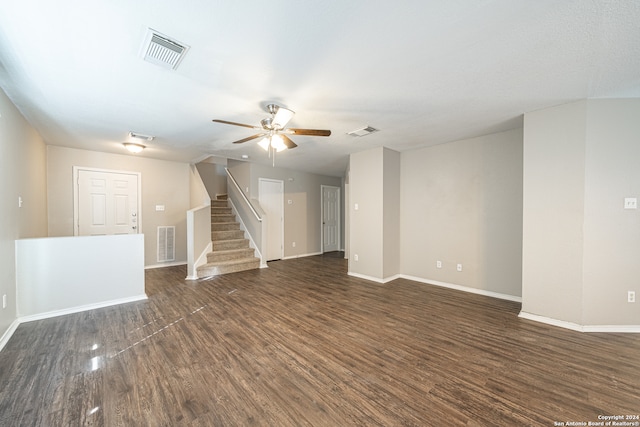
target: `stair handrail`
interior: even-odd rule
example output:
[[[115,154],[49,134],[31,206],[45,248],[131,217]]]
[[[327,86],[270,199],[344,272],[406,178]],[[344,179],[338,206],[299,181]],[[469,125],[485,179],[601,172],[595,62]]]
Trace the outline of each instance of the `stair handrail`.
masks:
[[[244,201],[249,207],[252,212],[258,221],[262,222],[262,219],[252,204],[246,196],[235,179],[231,173],[228,168],[225,167],[225,170],[228,176],[231,180],[231,181],[240,194],[241,194]]]

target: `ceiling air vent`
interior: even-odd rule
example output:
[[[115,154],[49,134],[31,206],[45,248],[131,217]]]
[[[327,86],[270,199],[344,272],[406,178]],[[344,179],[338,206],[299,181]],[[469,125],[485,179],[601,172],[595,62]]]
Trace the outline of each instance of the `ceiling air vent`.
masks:
[[[190,47],[185,45],[151,29],[149,29],[143,45],[143,50],[142,54],[144,60],[168,69],[176,69],[187,51]]]
[[[360,137],[368,135],[375,132],[379,131],[379,130],[370,126],[366,126],[366,127],[349,132],[347,134],[354,136]]]

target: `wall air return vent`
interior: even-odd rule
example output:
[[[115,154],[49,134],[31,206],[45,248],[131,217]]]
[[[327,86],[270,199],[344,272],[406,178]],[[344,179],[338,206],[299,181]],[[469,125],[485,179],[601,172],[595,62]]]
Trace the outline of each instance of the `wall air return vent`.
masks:
[[[176,69],[190,47],[181,43],[151,29],[149,29],[142,47],[142,55],[144,60],[168,69]]]
[[[346,134],[353,136],[360,137],[368,135],[375,132],[379,131],[379,130],[370,126],[366,126],[366,127],[349,132]]]
[[[175,261],[175,226],[157,226],[157,262]]]

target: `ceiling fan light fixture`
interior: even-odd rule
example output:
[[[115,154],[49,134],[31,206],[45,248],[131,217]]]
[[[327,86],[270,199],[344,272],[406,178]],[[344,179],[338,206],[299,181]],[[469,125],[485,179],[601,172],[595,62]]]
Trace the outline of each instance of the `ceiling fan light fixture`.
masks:
[[[263,137],[258,143],[258,145],[264,149],[265,151],[269,151],[270,141],[269,137]]]
[[[291,110],[280,107],[277,112],[273,120],[273,126],[280,129],[284,129],[288,123],[293,117],[295,113]]]
[[[272,148],[276,150],[278,152],[280,152],[287,149],[287,147],[284,143],[283,138],[279,135],[276,134],[271,137],[271,144]]]
[[[132,153],[139,153],[145,149],[146,148],[144,145],[135,143],[130,143],[126,142],[122,144],[126,149]]]

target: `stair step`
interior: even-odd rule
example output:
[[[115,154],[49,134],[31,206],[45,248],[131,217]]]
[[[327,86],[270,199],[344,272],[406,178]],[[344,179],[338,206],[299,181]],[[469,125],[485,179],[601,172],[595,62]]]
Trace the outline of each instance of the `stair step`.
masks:
[[[228,207],[228,201],[226,200],[212,200],[211,203],[211,207]]]
[[[217,251],[237,249],[248,248],[249,246],[249,239],[233,239],[231,240],[227,240],[213,241],[212,243],[213,247],[213,251]]]
[[[259,268],[260,264],[260,260],[254,256],[249,258],[244,258],[222,262],[205,264],[197,268],[197,273],[198,277],[217,276],[215,275],[225,274]]]
[[[234,215],[225,215],[227,214],[221,215],[217,215],[213,214],[212,213],[211,218],[212,223],[217,222],[235,222],[236,219]]]
[[[232,208],[230,207],[213,207],[212,205],[211,210],[211,214],[214,215],[214,214],[219,215],[231,215],[232,213]]]
[[[222,231],[235,230],[239,230],[241,225],[237,222],[216,222],[211,224],[211,230],[214,231]]]
[[[229,240],[238,239],[244,239],[245,236],[244,231],[237,229],[235,230],[213,231],[212,230],[211,237],[213,241]]]
[[[207,254],[207,263],[214,263],[223,261],[227,261],[235,259],[250,258],[254,256],[255,251],[251,248],[241,248],[243,249],[221,250],[211,252]]]

